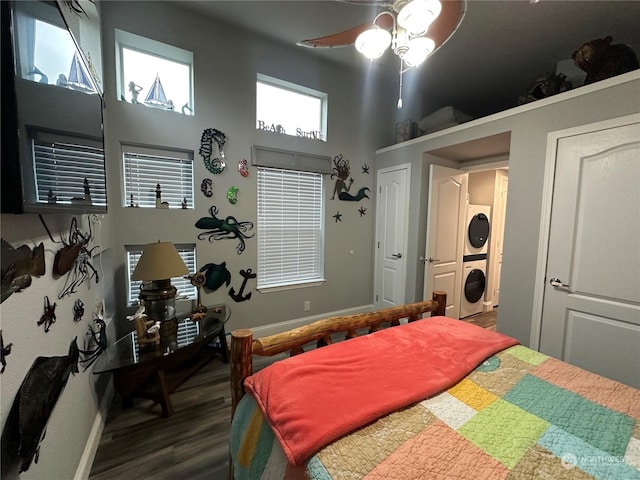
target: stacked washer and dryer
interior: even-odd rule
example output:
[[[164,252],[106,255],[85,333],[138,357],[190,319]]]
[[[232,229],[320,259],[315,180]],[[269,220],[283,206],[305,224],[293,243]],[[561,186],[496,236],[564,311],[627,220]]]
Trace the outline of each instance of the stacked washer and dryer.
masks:
[[[490,231],[490,223],[489,219],[492,207],[484,205],[471,205],[467,206],[465,241],[463,260],[463,265],[461,301],[459,318],[464,318],[482,312],[486,286],[488,242]]]

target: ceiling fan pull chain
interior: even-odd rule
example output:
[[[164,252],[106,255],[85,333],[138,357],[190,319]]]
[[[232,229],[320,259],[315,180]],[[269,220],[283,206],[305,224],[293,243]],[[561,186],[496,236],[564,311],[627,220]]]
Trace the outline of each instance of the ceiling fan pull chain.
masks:
[[[401,57],[400,62],[401,60],[400,69],[400,73],[399,78],[400,76],[399,91],[399,96],[397,106],[398,110],[402,108],[402,93],[403,73],[403,60]]]

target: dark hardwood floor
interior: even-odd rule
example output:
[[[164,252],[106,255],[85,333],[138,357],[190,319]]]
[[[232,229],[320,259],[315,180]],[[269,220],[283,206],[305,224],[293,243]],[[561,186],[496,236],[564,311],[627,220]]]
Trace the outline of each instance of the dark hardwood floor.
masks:
[[[160,405],[149,400],[137,399],[131,408],[123,409],[119,397],[114,399],[99,445],[90,475],[90,480],[118,479],[126,480],[143,479],[166,480],[190,479],[223,480],[227,478],[228,440],[230,417],[229,365],[215,359],[183,384],[171,397],[175,413],[169,418],[162,418]],[[497,310],[471,316],[464,320],[495,331]],[[260,359],[253,368],[259,369],[274,360]]]

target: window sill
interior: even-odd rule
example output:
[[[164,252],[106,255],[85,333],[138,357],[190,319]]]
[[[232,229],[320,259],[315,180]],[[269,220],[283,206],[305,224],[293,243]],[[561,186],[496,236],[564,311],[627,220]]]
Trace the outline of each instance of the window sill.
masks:
[[[290,284],[269,286],[263,287],[258,287],[257,290],[261,293],[269,293],[290,290],[311,287],[315,287],[323,285],[326,281],[325,279],[316,280],[302,283]]]

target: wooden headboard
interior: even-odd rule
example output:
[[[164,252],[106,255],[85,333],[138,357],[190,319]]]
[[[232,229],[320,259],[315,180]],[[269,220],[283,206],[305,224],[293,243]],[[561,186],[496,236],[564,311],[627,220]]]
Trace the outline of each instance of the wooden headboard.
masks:
[[[325,346],[331,343],[331,335],[336,333],[345,332],[346,339],[358,336],[357,330],[368,328],[368,334],[381,329],[381,324],[387,322],[392,326],[399,325],[401,319],[407,318],[409,322],[420,319],[422,314],[426,312],[432,312],[438,316],[444,316],[446,307],[446,292],[434,291],[432,300],[378,310],[367,313],[336,317],[325,319],[285,332],[265,337],[254,339],[252,331],[248,329],[241,329],[233,331],[231,335],[231,373],[232,417],[238,404],[244,393],[243,381],[253,373],[253,355],[272,356],[288,351],[292,356],[303,352],[303,346],[308,343],[316,341],[318,347]]]

